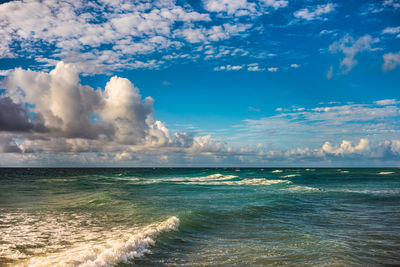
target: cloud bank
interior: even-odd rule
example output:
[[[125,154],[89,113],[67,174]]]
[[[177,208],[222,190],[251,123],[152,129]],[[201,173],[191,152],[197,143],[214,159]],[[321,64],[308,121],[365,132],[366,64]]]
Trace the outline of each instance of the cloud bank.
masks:
[[[400,140],[396,139],[400,130],[399,125],[390,122],[400,118],[399,100],[393,99],[378,100],[373,104],[352,104],[324,106],[308,109],[300,107],[293,107],[289,109],[277,109],[279,114],[256,120],[245,120],[243,124],[234,126],[226,139],[220,136],[214,137],[208,134],[198,135],[194,132],[171,132],[164,123],[154,118],[154,100],[150,97],[142,97],[137,87],[127,79],[115,76],[111,77],[104,89],[97,89],[81,84],[77,67],[60,61],[51,72],[27,70],[17,68],[1,82],[5,90],[0,96],[0,154],[3,164],[19,162],[23,164],[33,164],[44,161],[44,157],[55,161],[54,165],[64,161],[73,164],[110,164],[139,162],[150,162],[154,164],[211,164],[248,164],[303,161],[314,162],[322,162],[348,159],[363,162],[370,160],[398,160],[400,156]],[[287,140],[305,140],[314,134],[314,142],[317,148],[304,147],[280,148],[270,144],[291,143]],[[358,144],[353,145],[351,141],[338,139],[338,132],[342,137],[367,136],[360,139]],[[243,138],[250,141],[245,147],[242,142]]]

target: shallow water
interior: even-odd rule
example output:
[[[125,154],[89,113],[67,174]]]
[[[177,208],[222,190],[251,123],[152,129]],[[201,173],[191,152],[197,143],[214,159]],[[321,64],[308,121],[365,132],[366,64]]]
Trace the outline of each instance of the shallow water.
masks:
[[[139,265],[143,266],[198,265],[324,265],[328,266],[375,265],[400,265],[400,169],[230,169],[0,169],[0,265],[55,266],[122,266]]]

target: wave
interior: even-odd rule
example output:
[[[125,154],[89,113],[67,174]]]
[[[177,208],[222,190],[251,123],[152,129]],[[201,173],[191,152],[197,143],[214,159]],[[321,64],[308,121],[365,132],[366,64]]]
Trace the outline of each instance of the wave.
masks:
[[[225,175],[217,173],[218,174],[212,174],[207,176],[191,177],[169,177],[165,178],[149,179],[142,179],[141,182],[146,184],[150,183],[171,182],[177,182],[181,183],[188,182],[197,182],[218,181],[231,180],[237,178],[238,178],[238,176],[232,175]]]
[[[385,175],[394,174],[394,172],[380,172],[377,174],[381,175]]]
[[[78,266],[84,267],[95,266],[112,266],[118,263],[129,263],[129,261],[135,258],[140,257],[147,253],[151,252],[149,248],[155,244],[155,239],[160,233],[165,232],[174,231],[178,229],[180,221],[177,217],[173,216],[162,222],[149,225],[140,229],[133,230],[134,234],[126,236],[129,231],[125,231],[121,235],[117,233],[118,239],[109,239],[101,243],[92,243],[82,244],[62,252],[34,258],[30,259],[26,264],[22,264],[21,266]]]
[[[288,178],[300,176],[299,174],[290,174],[288,175],[282,176],[279,178]]]
[[[386,189],[380,190],[366,190],[368,189],[363,190],[345,189],[340,189],[336,190],[331,190],[331,192],[337,192],[354,193],[363,194],[382,195],[395,195],[400,194],[400,191],[398,190],[384,190]]]
[[[305,186],[295,185],[293,186],[285,189],[281,189],[284,190],[295,193],[300,192],[320,192],[324,191],[322,190],[321,189],[308,186]]]
[[[284,171],[281,170],[276,170],[272,171],[272,173],[280,173]]]
[[[218,173],[205,176],[191,177],[168,177],[148,179],[144,178],[139,178],[141,179],[135,177],[131,178],[123,178],[127,180],[128,179],[136,183],[143,184],[168,183],[172,183],[190,185],[233,185],[231,186],[240,185],[270,185],[282,183],[288,184],[292,182],[288,180],[274,179],[269,180],[265,178],[249,178],[239,179],[239,177],[235,175],[226,175]],[[283,176],[283,178],[287,178],[296,176],[300,176],[297,174],[291,175]]]
[[[267,185],[280,184],[282,183],[287,184],[291,183],[291,181],[285,180],[270,180],[263,178],[251,178],[253,179],[246,178],[246,179],[235,181],[221,181],[201,182],[185,182],[184,184],[208,185]]]

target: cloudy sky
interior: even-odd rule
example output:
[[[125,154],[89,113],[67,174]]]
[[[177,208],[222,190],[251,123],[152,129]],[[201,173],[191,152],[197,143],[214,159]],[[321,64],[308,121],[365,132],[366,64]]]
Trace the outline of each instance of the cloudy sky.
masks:
[[[0,166],[305,166],[400,166],[400,0],[354,0],[332,1],[300,0],[200,0],[178,1],[170,0],[148,1],[114,0],[80,1],[76,0],[27,0],[3,2],[0,6]]]

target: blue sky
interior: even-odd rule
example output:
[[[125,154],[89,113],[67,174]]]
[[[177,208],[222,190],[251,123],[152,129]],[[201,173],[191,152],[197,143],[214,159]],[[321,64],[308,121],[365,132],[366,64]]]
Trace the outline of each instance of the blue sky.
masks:
[[[5,166],[327,166],[398,166],[400,161],[400,96],[400,0],[373,1],[217,0],[189,1],[135,1],[113,0],[91,1],[52,1],[10,1],[0,5],[0,71],[1,77],[0,112],[0,165]]]

